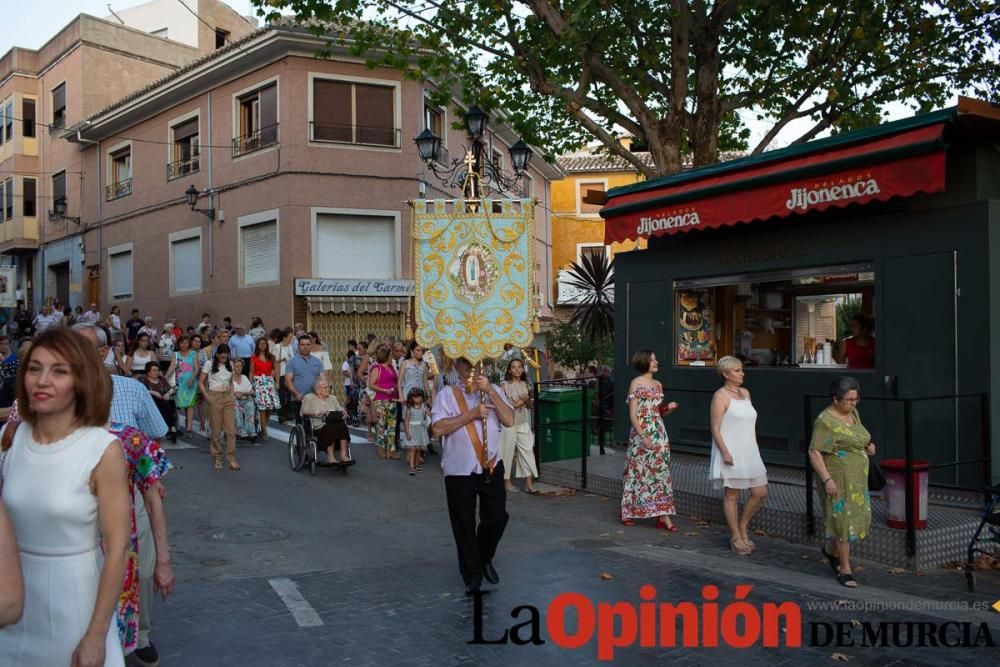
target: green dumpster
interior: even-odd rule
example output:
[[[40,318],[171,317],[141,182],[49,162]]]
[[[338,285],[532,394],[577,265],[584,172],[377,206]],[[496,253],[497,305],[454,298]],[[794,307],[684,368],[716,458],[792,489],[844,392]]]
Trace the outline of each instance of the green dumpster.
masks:
[[[567,459],[580,458],[582,437],[583,417],[582,390],[574,387],[553,387],[541,391],[538,399],[539,417],[540,424],[535,427],[539,429],[540,451],[541,463]]]

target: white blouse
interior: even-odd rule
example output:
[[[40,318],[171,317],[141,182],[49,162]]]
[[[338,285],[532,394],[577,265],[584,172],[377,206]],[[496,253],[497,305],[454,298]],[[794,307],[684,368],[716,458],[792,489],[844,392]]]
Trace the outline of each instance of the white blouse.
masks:
[[[232,388],[232,379],[233,373],[225,367],[225,365],[220,364],[217,371],[213,373],[211,360],[203,366],[201,371],[207,378],[207,387],[209,391],[230,391]]]

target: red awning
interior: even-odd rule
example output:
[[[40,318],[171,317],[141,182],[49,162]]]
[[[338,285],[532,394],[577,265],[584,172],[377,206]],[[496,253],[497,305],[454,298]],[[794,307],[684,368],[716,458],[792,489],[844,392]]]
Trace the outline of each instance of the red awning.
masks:
[[[601,213],[605,218],[605,243],[617,242],[789,216],[927,192],[939,192],[945,188],[945,145],[941,139],[945,123],[939,122],[899,133],[819,151],[801,151],[787,158],[763,162],[750,161],[745,168],[723,170],[708,168],[703,179],[693,172],[665,179],[662,187],[650,187],[617,195],[612,192],[607,205]]]

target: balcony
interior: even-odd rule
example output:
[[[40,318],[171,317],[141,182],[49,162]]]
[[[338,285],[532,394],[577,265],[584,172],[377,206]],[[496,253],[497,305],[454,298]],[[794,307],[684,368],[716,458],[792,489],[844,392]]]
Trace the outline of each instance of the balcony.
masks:
[[[558,293],[556,305],[561,306],[576,306],[584,303],[584,292],[575,287],[570,284],[572,281],[567,270],[559,270],[557,276],[557,283]],[[608,298],[614,304],[614,290],[612,284],[607,290]]]
[[[132,194],[132,178],[130,177],[123,180],[106,186],[106,201],[111,201]]]
[[[269,147],[278,145],[278,124],[276,123],[261,128],[249,134],[234,138],[232,141],[232,154],[233,158],[248,154]]]
[[[360,125],[309,122],[309,128],[310,132],[309,137],[310,141],[324,143],[332,143],[378,147],[401,148],[401,129]]]
[[[39,246],[39,225],[37,216],[18,216],[0,224],[0,254],[34,253]]]
[[[189,158],[176,161],[167,164],[167,179],[172,180],[190,174],[198,172],[200,168],[200,155],[196,155]]]

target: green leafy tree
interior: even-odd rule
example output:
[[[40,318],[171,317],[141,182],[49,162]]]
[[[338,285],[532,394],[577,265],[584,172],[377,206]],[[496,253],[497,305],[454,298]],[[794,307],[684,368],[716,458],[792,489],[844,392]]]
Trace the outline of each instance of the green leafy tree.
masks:
[[[554,361],[578,374],[583,373],[588,365],[592,364],[599,365],[609,364],[613,358],[613,341],[609,338],[601,342],[588,335],[579,327],[568,322],[564,323],[556,323],[547,335],[546,348]]]
[[[921,111],[944,105],[957,89],[996,100],[1000,78],[997,53],[1000,30],[997,0],[739,0],[253,0],[260,15],[273,22],[289,9],[297,19],[365,57],[369,65],[407,68],[410,76],[438,84],[438,103],[448,103],[453,92],[490,110],[504,108],[505,118],[526,140],[549,151],[548,158],[597,138],[608,152],[622,157],[648,178],[678,172],[689,154],[697,167],[717,161],[720,149],[763,151],[790,122],[807,119],[811,126],[796,140],[807,141],[825,131],[836,133],[879,123],[888,103],[901,102]],[[762,141],[751,147],[743,119],[751,114],[771,123]],[[628,131],[653,156],[651,166],[616,141],[618,132]]]

